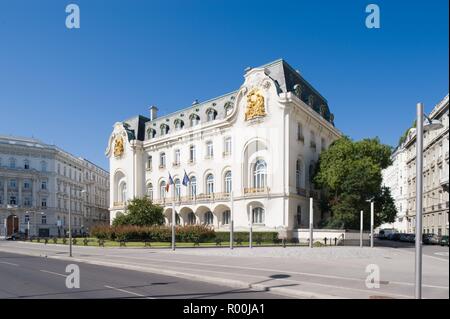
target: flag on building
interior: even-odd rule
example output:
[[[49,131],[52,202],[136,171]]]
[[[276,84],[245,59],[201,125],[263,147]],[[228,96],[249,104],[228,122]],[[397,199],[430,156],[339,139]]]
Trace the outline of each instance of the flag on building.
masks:
[[[186,172],[187,171],[184,171],[184,175],[182,183],[184,186],[188,186],[188,185],[190,181],[190,180]]]
[[[171,175],[170,176],[170,171],[169,174],[169,178],[168,182],[166,186],[166,192],[169,192],[170,185],[173,185],[174,183],[174,182]]]

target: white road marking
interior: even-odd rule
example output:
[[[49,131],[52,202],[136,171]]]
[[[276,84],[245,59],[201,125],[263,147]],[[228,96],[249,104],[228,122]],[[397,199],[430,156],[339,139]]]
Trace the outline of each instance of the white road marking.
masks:
[[[449,256],[449,252],[435,252],[437,253],[433,253],[436,255],[448,257]]]
[[[0,264],[4,264],[14,266],[20,266],[18,264],[7,262],[0,262]]]
[[[142,297],[146,299],[155,299],[157,298],[147,297],[145,296],[137,293],[126,290],[105,285],[104,287],[110,289],[125,293],[126,293],[140,297]]]
[[[60,276],[65,277],[67,277],[67,275],[58,273],[45,270],[39,270],[42,272],[51,274]]]

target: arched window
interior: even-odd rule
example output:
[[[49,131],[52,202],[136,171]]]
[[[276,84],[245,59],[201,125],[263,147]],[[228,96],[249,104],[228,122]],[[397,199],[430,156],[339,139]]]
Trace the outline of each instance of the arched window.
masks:
[[[228,102],[226,103],[225,103],[224,107],[225,111],[225,115],[227,116],[231,114],[233,110],[233,106],[234,106],[232,102]]]
[[[213,194],[214,192],[214,178],[213,174],[208,174],[206,178],[206,193],[209,194]]]
[[[227,171],[224,176],[224,186],[225,193],[231,193],[232,189],[232,175],[231,171]]]
[[[180,198],[181,194],[181,186],[180,179],[176,178],[174,182],[175,186],[175,194],[176,198]]]
[[[153,200],[153,187],[152,183],[148,183],[147,186],[147,195],[150,200]]]
[[[156,131],[155,130],[150,128],[150,129],[147,130],[147,139],[149,139],[149,140],[154,138],[156,134]]]
[[[259,160],[255,163],[254,168],[253,180],[254,188],[262,188],[266,187],[267,183],[267,166],[265,161],[263,160]]]
[[[166,196],[166,182],[164,181],[163,180],[160,184],[160,199],[164,199]]]
[[[177,118],[174,122],[175,128],[175,130],[181,130],[184,126],[184,122],[182,120],[178,119]]]
[[[261,207],[257,207],[253,208],[253,223],[256,224],[264,224],[265,218],[265,210]]]
[[[190,194],[191,198],[195,197],[197,193],[197,183],[196,178],[197,177],[193,176],[191,177],[190,178]]]
[[[169,131],[169,126],[165,124],[163,124],[160,126],[161,132],[161,136],[162,136],[166,135]]]
[[[161,154],[160,152],[160,168],[165,168],[166,166],[166,155],[163,151]]]
[[[190,117],[190,123],[191,127],[198,125],[200,122],[200,117],[196,114],[192,114]]]
[[[127,199],[127,185],[124,181],[123,183],[121,183],[119,188],[120,190],[120,200],[122,203],[126,203]]]
[[[211,108],[207,110],[207,119],[208,123],[210,121],[214,121],[216,119],[217,115],[217,111]]]
[[[188,223],[189,225],[193,225],[196,224],[196,217],[194,213],[192,212],[191,211],[188,215]]]
[[[224,225],[226,225],[230,224],[231,219],[231,215],[230,210],[227,210],[222,213],[222,221]]]
[[[214,222],[214,217],[211,211],[209,211],[205,213],[204,218],[204,223],[207,225],[212,225]]]

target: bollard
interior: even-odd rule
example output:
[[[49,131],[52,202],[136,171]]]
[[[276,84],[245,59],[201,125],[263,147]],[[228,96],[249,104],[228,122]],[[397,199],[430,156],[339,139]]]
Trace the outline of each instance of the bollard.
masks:
[[[324,240],[325,246],[327,243],[327,238],[325,236]]]

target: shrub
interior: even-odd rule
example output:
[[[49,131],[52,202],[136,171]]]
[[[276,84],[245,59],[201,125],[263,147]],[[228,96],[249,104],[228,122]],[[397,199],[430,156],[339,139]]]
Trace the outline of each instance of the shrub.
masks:
[[[121,226],[98,226],[93,228],[90,235],[98,239],[118,241],[138,241],[161,242],[171,242],[172,232],[171,227],[165,226],[140,226],[125,225]],[[199,242],[204,242],[213,241],[215,238],[215,232],[211,227],[200,225],[192,225],[188,226],[176,226],[176,241],[181,242],[195,242],[197,238]]]
[[[258,239],[262,242],[274,242],[278,237],[278,232],[253,232],[252,234],[254,242]],[[242,242],[248,242],[249,240],[249,232],[234,232],[233,237],[236,242],[239,238]],[[230,236],[230,232],[217,232],[216,234],[216,238],[221,240],[224,241],[229,241]]]

